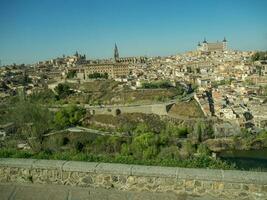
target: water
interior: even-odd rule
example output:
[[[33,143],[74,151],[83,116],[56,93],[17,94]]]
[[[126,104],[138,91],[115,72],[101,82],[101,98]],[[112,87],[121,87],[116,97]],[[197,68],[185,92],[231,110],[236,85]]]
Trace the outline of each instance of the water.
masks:
[[[267,171],[267,148],[259,150],[238,150],[228,151],[220,153],[219,157],[223,160],[227,161],[231,163],[235,163],[237,167],[237,168],[247,170],[256,170]]]

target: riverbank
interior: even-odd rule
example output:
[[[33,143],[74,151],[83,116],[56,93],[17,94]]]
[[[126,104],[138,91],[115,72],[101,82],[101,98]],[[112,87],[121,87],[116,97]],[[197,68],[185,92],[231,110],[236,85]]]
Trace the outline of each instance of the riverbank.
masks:
[[[263,148],[265,149],[253,150],[236,150],[221,152],[218,156],[223,160],[233,164],[239,169],[246,170],[265,171],[267,171],[267,148]]]

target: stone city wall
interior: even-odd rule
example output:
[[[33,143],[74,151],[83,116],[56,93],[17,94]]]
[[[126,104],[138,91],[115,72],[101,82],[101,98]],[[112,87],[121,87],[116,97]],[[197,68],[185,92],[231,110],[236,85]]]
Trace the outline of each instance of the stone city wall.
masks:
[[[167,111],[166,106],[165,104],[155,104],[151,105],[142,105],[124,106],[114,106],[110,107],[110,106],[103,107],[89,108],[89,110],[93,111],[94,114],[105,114],[116,115],[116,110],[119,110],[121,114],[122,113],[137,113],[150,114],[163,115],[167,115]]]
[[[172,192],[178,194],[184,194],[200,196],[207,195],[211,195],[215,199],[219,198],[224,199],[267,199],[267,172],[255,172],[224,170],[196,169],[168,167],[146,166],[119,164],[85,162],[50,160],[22,159],[0,158],[0,182],[6,182],[44,184],[54,184],[89,187],[110,188],[126,191]]]

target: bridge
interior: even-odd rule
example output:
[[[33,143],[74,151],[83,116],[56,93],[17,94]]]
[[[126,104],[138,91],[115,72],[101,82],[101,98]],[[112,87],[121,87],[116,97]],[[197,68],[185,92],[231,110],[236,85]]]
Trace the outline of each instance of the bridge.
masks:
[[[100,105],[94,106],[87,104],[77,105],[83,107],[87,110],[92,114],[105,114],[112,115],[116,116],[122,113],[137,113],[150,114],[154,114],[162,116],[164,116],[168,115],[168,112],[174,104],[178,101],[188,101],[194,98],[195,98],[195,92],[184,97],[179,99],[175,99],[165,102],[161,103],[141,104],[130,104],[110,105]],[[53,111],[57,111],[60,108],[68,106],[69,105],[55,105],[48,108]]]
[[[175,102],[167,102],[169,103],[154,104],[140,105],[134,104],[136,105],[116,105],[96,106],[91,106],[85,105],[85,108],[91,112],[91,114],[111,114],[115,116],[120,114],[123,113],[137,113],[150,114],[163,115],[167,115],[168,112],[171,107]]]

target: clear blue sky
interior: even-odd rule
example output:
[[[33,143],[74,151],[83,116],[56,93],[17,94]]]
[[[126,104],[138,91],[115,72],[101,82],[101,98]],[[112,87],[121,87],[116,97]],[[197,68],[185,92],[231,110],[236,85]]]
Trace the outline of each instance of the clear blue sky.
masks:
[[[198,41],[202,41],[205,36],[208,41],[222,40],[225,35],[229,41],[229,45],[232,49],[247,50],[267,50],[267,0],[0,0],[0,58],[3,64],[14,63],[30,63],[59,56],[73,54],[76,50],[87,55],[88,58],[97,58],[112,57],[114,44],[116,41],[121,56],[151,55],[170,55],[194,49]]]

